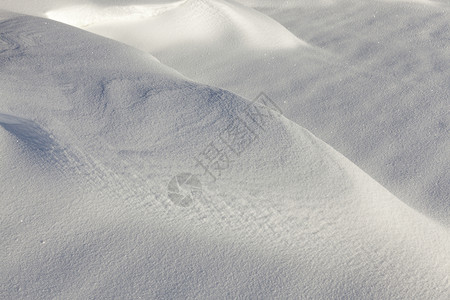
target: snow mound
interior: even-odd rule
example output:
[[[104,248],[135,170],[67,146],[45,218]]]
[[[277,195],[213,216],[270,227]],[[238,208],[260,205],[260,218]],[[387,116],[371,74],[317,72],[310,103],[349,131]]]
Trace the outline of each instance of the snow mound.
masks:
[[[65,7],[52,11],[47,12],[47,17],[74,26],[83,28],[98,25],[111,23],[124,22],[141,21],[161,14],[167,11],[175,8],[187,1],[180,1],[173,3],[154,4],[142,5],[114,6],[106,6],[92,4],[88,4]]]
[[[237,48],[266,49],[272,49],[295,48],[306,44],[272,19],[252,9],[233,2],[218,0],[188,0],[172,3],[160,4],[120,6],[98,6],[86,4],[81,6],[71,6],[47,12],[46,16],[51,19],[63,22],[111,38],[120,40],[131,45],[139,45],[141,50],[150,51],[160,51],[170,48],[196,45],[200,48],[207,47],[206,51],[233,50]],[[160,27],[165,29],[162,34]]]
[[[226,295],[232,298],[409,298],[440,299],[449,293],[450,239],[448,231],[403,203],[336,151],[276,111],[223,90],[190,81],[156,61],[152,56],[116,42],[53,21],[25,16],[9,16],[3,13],[1,40],[8,46],[0,55],[2,91],[0,104],[0,145],[0,229],[2,233],[0,265],[2,296],[9,299],[30,298],[221,298]],[[186,207],[177,206],[166,189],[176,174],[194,174],[201,182],[201,193]],[[27,154],[34,145],[59,145],[62,155],[53,157],[54,164],[48,165],[40,157]],[[212,169],[215,180],[200,167],[199,160],[214,154],[219,149],[220,163],[228,163],[226,168]],[[246,135],[236,143],[229,143],[236,125]],[[25,142],[17,146],[17,137]]]
[[[168,13],[161,14],[152,28],[152,37],[147,39],[145,23],[127,28],[126,34],[112,34],[113,38],[147,51],[168,65],[190,78],[202,83],[223,88],[248,98],[263,90],[278,99],[288,118],[308,129],[342,153],[405,202],[444,224],[450,225],[449,199],[450,195],[450,161],[449,132],[450,124],[448,72],[450,59],[448,31],[449,26],[448,5],[424,5],[400,1],[361,1],[356,4],[349,1],[308,1],[289,1],[282,4],[271,1],[240,1],[256,6],[291,30],[295,34],[315,46],[309,47],[275,49],[237,47],[230,43],[224,46],[213,37],[202,42],[192,33],[178,37],[173,28],[177,21]],[[103,24],[101,30],[92,29],[95,33],[121,32],[116,23]],[[216,30],[218,38],[223,31],[220,26]],[[247,24],[239,29],[245,33]],[[200,11],[203,4],[197,3]],[[182,9],[182,5],[171,12]]]

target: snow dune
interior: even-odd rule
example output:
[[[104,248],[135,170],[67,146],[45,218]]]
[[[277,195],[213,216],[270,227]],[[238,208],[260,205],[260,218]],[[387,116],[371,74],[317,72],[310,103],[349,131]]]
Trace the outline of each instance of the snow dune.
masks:
[[[133,22],[107,23],[85,27],[89,31],[121,41],[148,52],[185,75],[199,82],[224,88],[249,99],[263,90],[276,99],[288,118],[308,129],[342,153],[406,203],[448,226],[450,219],[449,201],[450,197],[450,153],[449,62],[449,1],[335,1],[293,1],[280,3],[275,1],[238,1],[248,5],[253,5],[269,17],[233,2],[212,1],[187,1],[162,14]],[[71,8],[63,9],[67,17],[54,19],[75,23],[77,18],[71,17]],[[89,6],[94,9],[93,15],[102,16],[105,10]],[[48,17],[52,18],[60,10],[49,10]]]
[[[87,28],[91,26],[98,26],[104,24],[116,24],[136,21],[138,22],[144,19],[157,16],[181,5],[187,1],[178,1],[180,2],[142,5],[114,6],[109,6],[105,7],[101,5],[89,4],[70,6],[47,12],[46,14],[49,18],[78,27]]]
[[[0,176],[2,251],[0,262],[1,297],[10,299],[31,298],[197,298],[208,299],[247,297],[272,298],[387,298],[444,299],[450,292],[450,238],[448,230],[400,201],[343,156],[306,130],[274,111],[224,90],[196,83],[160,63],[151,55],[114,41],[50,20],[1,12],[0,80],[1,84],[0,115]],[[240,155],[228,152],[229,164],[213,181],[195,162],[211,143],[218,143],[230,126],[244,120],[254,134]],[[174,176],[184,172],[196,174],[202,183],[202,194],[188,207],[177,206],[167,197],[167,186]],[[265,112],[264,118],[252,119],[255,109]],[[54,145],[58,152],[38,145]]]
[[[282,48],[290,49],[308,45],[279,24],[268,17],[254,10],[241,5],[237,3],[220,0],[188,0],[162,4],[118,6],[101,6],[89,4],[65,7],[57,10],[50,10],[45,14],[48,18],[66,23],[114,39],[136,46],[145,51],[170,51],[174,48],[182,48],[189,52],[193,47],[202,54],[211,57],[215,54],[220,54],[226,52],[234,52],[240,49],[266,50]]]

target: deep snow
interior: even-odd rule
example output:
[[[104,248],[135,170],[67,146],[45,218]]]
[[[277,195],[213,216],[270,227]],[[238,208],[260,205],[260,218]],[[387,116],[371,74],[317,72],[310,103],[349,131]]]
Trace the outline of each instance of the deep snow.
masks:
[[[273,98],[285,116],[262,106],[245,99],[227,91],[197,83],[161,63],[151,55],[114,41],[50,20],[1,12],[0,17],[0,176],[2,251],[0,262],[1,297],[9,299],[36,298],[220,298],[252,297],[259,298],[386,298],[443,299],[450,293],[450,240],[448,228],[402,202],[342,155],[288,118],[292,112],[281,98]],[[238,155],[222,148],[231,160],[214,182],[195,164],[212,142],[219,146],[230,126],[245,121],[256,138]],[[196,173],[201,182],[201,194],[187,207],[176,206],[168,197],[167,188],[174,176],[185,172]],[[249,113],[257,109],[267,114],[260,119],[251,119]]]
[[[169,7],[164,13],[152,16],[152,5],[145,9],[149,16],[143,17],[129,15],[129,19],[116,22],[110,12],[124,15],[131,6],[113,6],[109,10],[102,6],[84,5],[92,20],[96,17],[101,19],[82,28],[123,42],[149,52],[166,64],[197,81],[227,89],[250,99],[262,90],[279,101],[288,118],[310,130],[350,159],[408,204],[448,226],[450,219],[449,201],[450,197],[450,109],[449,102],[450,94],[449,1],[345,1],[239,1],[253,6],[265,14],[231,1],[217,0],[191,0],[159,5]],[[63,9],[50,9],[45,16],[75,25],[80,19],[75,13],[80,6],[68,6]]]

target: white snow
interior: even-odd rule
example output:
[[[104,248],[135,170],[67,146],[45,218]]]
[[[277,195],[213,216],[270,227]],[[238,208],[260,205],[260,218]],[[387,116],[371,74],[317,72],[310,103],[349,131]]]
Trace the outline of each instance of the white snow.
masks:
[[[355,157],[369,170],[383,170],[384,158],[403,151],[421,154],[410,162],[423,165],[426,183],[443,181],[440,208],[448,210],[446,190],[449,139],[445,132],[449,121],[445,113],[448,97],[433,101],[423,93],[420,98],[405,99],[417,92],[412,85],[395,112],[404,118],[415,118],[406,126],[415,132],[394,131],[393,136],[403,136],[398,143],[386,142],[398,121],[384,96],[396,90],[375,92],[397,76],[384,69],[366,78],[362,70],[393,51],[356,54],[360,49],[351,37],[344,55],[328,37],[345,27],[326,33],[331,18],[326,4],[300,22],[298,10],[265,9],[286,23],[282,25],[261,13],[231,1],[195,1],[171,3],[135,1],[129,5],[112,1],[54,4],[45,2],[51,15],[75,23],[77,8],[90,9],[82,23],[91,31],[101,30],[142,50],[52,20],[0,11],[0,233],[0,299],[168,298],[219,299],[223,298],[404,299],[446,299],[450,292],[450,237],[447,225],[429,216],[429,211],[414,209],[386,189],[341,154],[293,121],[301,123],[332,141],[343,139],[337,145],[349,151],[357,142],[372,155]],[[433,73],[424,65],[416,76],[399,66],[399,75],[426,80],[421,86],[445,96],[446,86],[438,88],[430,83],[444,83],[449,70],[445,68],[446,40],[438,41],[444,30],[428,30],[423,39],[435,42]],[[197,193],[191,206],[176,206],[168,196],[168,186],[176,174],[193,173],[201,182],[201,197]],[[213,144],[231,160],[214,181],[196,162]],[[221,138],[227,137],[231,125],[240,125],[247,124],[246,138],[253,138],[239,156],[226,147]],[[263,89],[263,83],[284,115],[249,101]],[[394,178],[414,191],[418,179],[398,167]],[[429,139],[435,121],[425,121],[433,111],[441,111],[441,134]],[[193,81],[191,77],[235,90],[248,98]],[[433,26],[447,26],[443,15],[433,11]],[[285,29],[292,27],[305,35],[308,45]],[[320,28],[307,35],[299,26],[309,23]],[[16,3],[7,2],[0,7],[20,12]],[[351,13],[353,20],[368,12],[358,13],[362,3]],[[434,152],[423,146],[420,151],[410,145],[435,145]],[[418,54],[419,62],[425,61],[425,45]],[[355,139],[349,126],[361,127]],[[257,111],[265,113],[263,118],[248,114]],[[166,66],[165,61],[176,66],[176,70]],[[143,25],[152,27],[141,33]],[[33,14],[44,15],[37,8]],[[317,36],[322,27],[322,39]]]
[[[220,0],[189,0],[170,3],[135,6],[112,6],[106,7],[95,5],[72,6],[46,12],[48,18],[72,25],[133,45],[138,45],[140,49],[147,51],[169,50],[175,48],[188,50],[193,47],[212,57],[211,52],[216,53],[219,49],[221,54],[227,52],[233,52],[241,48],[246,48],[262,50],[285,48],[289,49],[308,45],[296,37],[282,26],[268,17],[254,10],[241,5]]]
[[[392,1],[335,1],[320,4],[309,1],[269,2],[250,2],[285,26],[267,17],[262,18],[260,13],[232,2],[225,5],[222,0],[198,1],[194,0],[185,3],[164,14],[128,25],[123,23],[88,27],[92,32],[110,37],[149,52],[166,64],[197,81],[227,89],[250,99],[263,90],[280,103],[288,118],[305,127],[348,157],[405,202],[442,223],[450,225],[450,211],[448,207],[450,196],[450,137],[448,129],[450,125],[449,86],[449,2],[442,1],[435,5],[425,5]],[[250,25],[237,23],[236,19],[247,19],[252,21],[270,47],[265,47],[257,41],[258,34],[249,32]],[[282,47],[295,40],[285,34],[287,28],[296,34],[301,47]],[[286,36],[284,44],[274,37]]]
[[[170,3],[140,5],[118,6],[109,6],[105,7],[100,5],[91,4],[77,5],[68,7],[64,7],[57,10],[47,12],[46,14],[49,18],[78,27],[85,27],[96,26],[104,24],[112,23],[112,25],[119,25],[117,23],[139,21],[147,18],[154,17],[177,7],[187,1],[186,0],[178,2]]]

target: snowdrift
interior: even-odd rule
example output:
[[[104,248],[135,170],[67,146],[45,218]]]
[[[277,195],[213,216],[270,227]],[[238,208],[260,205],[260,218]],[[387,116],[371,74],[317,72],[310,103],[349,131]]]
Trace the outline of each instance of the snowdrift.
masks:
[[[449,8],[448,1],[338,1],[301,1],[282,3],[271,1],[238,1],[248,5],[253,5],[270,17],[230,1],[182,1],[157,16],[149,15],[133,21],[116,22],[105,7],[86,5],[92,15],[105,20],[82,28],[121,41],[150,53],[188,77],[202,83],[221,87],[250,99],[263,89],[274,98],[281,100],[279,104],[288,118],[308,129],[354,162],[402,200],[447,226],[450,222],[449,200],[450,196],[450,148],[449,73]],[[46,16],[74,25],[79,19],[73,6],[62,9],[50,9]],[[130,5],[114,6],[108,8],[115,11],[117,16],[136,6]]]
[[[304,129],[282,116],[280,112],[250,101],[224,90],[196,83],[160,63],[150,55],[120,43],[51,20],[2,12],[0,16],[0,87],[0,166],[1,244],[0,273],[2,298],[210,298],[262,297],[270,298],[396,298],[437,299],[449,294],[450,242],[448,230],[404,204],[339,153]],[[167,187],[175,175],[187,173],[195,174],[201,182],[201,194],[192,195],[195,201],[183,208],[169,198]],[[205,159],[206,152],[227,165],[211,175],[198,164]],[[237,125],[241,134],[237,144],[224,145]]]
[[[252,9],[230,1],[214,0],[189,0],[168,3],[143,5],[103,6],[88,4],[71,6],[49,11],[45,14],[48,18],[59,21],[124,42],[149,52],[173,52],[174,48],[186,50],[185,57],[195,49],[196,55],[212,57],[226,53],[238,53],[244,49],[251,51],[264,51],[276,49],[293,49],[307,45],[274,20]]]

